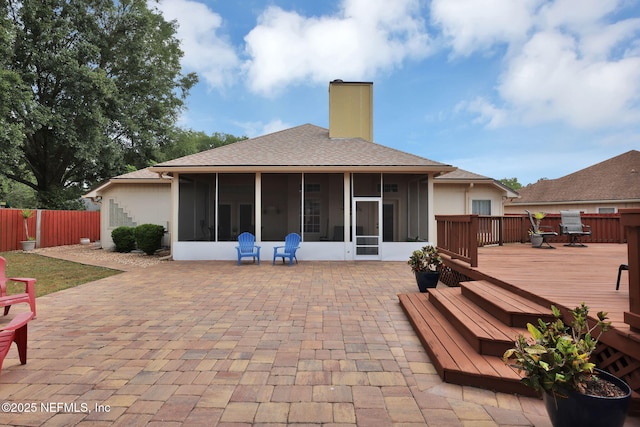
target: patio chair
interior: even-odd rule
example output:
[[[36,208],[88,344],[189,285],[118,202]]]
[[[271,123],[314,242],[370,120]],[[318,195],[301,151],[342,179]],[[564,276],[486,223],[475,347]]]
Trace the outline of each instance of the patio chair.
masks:
[[[628,264],[621,264],[619,267],[618,271],[616,287],[616,290],[619,290],[620,282],[621,278],[621,274],[623,270],[627,270],[627,272],[629,268]]]
[[[36,313],[35,290],[35,285],[36,279],[32,278],[7,278],[5,273],[6,263],[6,259],[0,256],[0,306],[4,306],[4,315],[6,316],[9,312],[11,305],[23,302],[29,303],[31,311],[35,317]],[[25,293],[9,294],[8,295],[6,286],[8,282],[21,282],[25,284]]]
[[[579,211],[572,211],[567,210],[563,211],[560,211],[561,218],[560,229],[560,235],[569,235],[570,242],[563,246],[572,246],[587,247],[579,240],[583,236],[588,236],[592,234],[591,227],[582,223]]]
[[[15,316],[9,324],[5,326],[0,326],[0,373],[1,371],[3,362],[10,349],[12,343],[15,342],[17,346],[20,361],[23,366],[27,361],[27,324],[33,317],[33,313],[29,312],[24,312]]]
[[[241,265],[241,259],[245,257],[252,257],[254,264],[257,258],[257,264],[260,265],[260,246],[255,246],[255,237],[252,233],[246,232],[242,232],[238,237],[238,246],[236,246],[237,253],[238,257],[238,265]]]
[[[530,211],[526,210],[525,211],[528,215],[530,221],[531,227],[531,232],[538,235],[542,237],[542,242],[539,247],[541,248],[543,244],[547,244],[547,248],[554,249],[554,247],[547,241],[547,237],[558,236],[558,233],[554,231],[551,226],[546,226],[538,225],[534,219]]]
[[[276,258],[281,257],[284,264],[285,258],[289,258],[289,266],[291,266],[294,259],[298,263],[296,252],[299,246],[301,239],[300,235],[296,233],[289,233],[285,238],[285,246],[278,246],[274,247],[274,253],[272,266],[273,264],[274,266]]]

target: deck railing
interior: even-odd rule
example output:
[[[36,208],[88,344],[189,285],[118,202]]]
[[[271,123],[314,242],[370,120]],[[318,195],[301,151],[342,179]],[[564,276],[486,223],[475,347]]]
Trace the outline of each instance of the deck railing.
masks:
[[[455,258],[463,260],[472,266],[477,267],[477,247],[488,245],[502,245],[506,243],[525,243],[529,241],[529,230],[531,226],[527,215],[488,216],[470,215],[437,215],[437,244],[441,251]],[[620,221],[620,214],[581,214],[583,224],[591,227],[592,235],[584,236],[581,240],[586,243],[625,243],[625,233]],[[569,242],[568,236],[560,234],[560,228],[561,218],[560,214],[548,214],[542,221],[542,225],[549,226],[558,232],[559,236],[548,239],[553,243],[563,244]]]
[[[478,263],[478,256],[479,236],[478,232],[479,228],[478,215],[436,215],[438,240],[437,243],[438,248],[441,252],[469,263],[473,267],[477,267]]]

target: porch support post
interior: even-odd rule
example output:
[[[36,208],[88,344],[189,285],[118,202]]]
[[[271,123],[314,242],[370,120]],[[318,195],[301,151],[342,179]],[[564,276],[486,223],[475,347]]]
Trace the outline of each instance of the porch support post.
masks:
[[[343,215],[344,228],[343,235],[343,241],[345,244],[345,259],[349,260],[353,259],[353,254],[351,254],[352,247],[347,248],[347,244],[349,241],[349,237],[351,233],[351,217],[350,213],[351,207],[351,184],[350,173],[344,173],[343,182],[343,207],[344,205]]]
[[[427,179],[428,183],[427,205],[428,225],[428,241],[437,246],[437,223],[435,217],[434,192],[434,176],[430,174]]]
[[[262,206],[261,202],[262,198],[261,193],[261,173],[256,171],[255,176],[255,207],[254,211],[255,233],[256,241],[261,243],[262,239],[261,232],[262,210]]]
[[[173,254],[173,243],[178,241],[179,201],[179,173],[175,173],[171,181],[171,193],[170,214],[169,229],[171,245],[171,254]]]

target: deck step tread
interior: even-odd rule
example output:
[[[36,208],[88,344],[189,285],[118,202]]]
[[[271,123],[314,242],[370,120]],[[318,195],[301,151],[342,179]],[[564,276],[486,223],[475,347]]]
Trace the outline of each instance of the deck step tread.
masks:
[[[518,328],[506,325],[491,314],[463,296],[460,288],[443,288],[429,291],[429,300],[471,345],[476,352],[486,355],[501,356],[509,348],[513,347],[514,342],[518,335],[527,333],[524,328]]]
[[[548,322],[554,319],[550,307],[545,307],[532,301],[524,296],[514,293],[507,289],[484,280],[475,281],[461,282],[461,290],[463,295],[474,303],[490,313],[498,319],[507,325],[521,328],[525,328],[527,323],[536,323],[539,317]]]
[[[478,354],[474,349],[447,319],[429,300],[427,294],[422,293],[400,294],[399,299],[402,307],[429,355],[438,373],[445,382],[488,388],[507,393],[517,393],[531,395],[531,391],[520,383],[518,374],[498,357]]]

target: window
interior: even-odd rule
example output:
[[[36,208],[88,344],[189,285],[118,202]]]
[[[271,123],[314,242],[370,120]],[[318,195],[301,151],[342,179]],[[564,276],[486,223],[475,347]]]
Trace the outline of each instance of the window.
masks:
[[[491,200],[472,200],[472,214],[483,215],[491,215]]]
[[[601,214],[612,214],[616,213],[616,208],[614,207],[599,207],[598,209],[598,213]]]
[[[318,183],[308,183],[306,184],[305,185],[305,193],[320,193],[321,191],[321,185]]]
[[[398,193],[399,189],[399,187],[397,183],[385,183],[383,187],[384,194],[385,193]],[[378,183],[377,188],[378,194],[380,191],[380,186]]]
[[[304,202],[304,207],[305,211],[304,216],[304,233],[320,233],[320,200],[316,199],[306,199]]]

